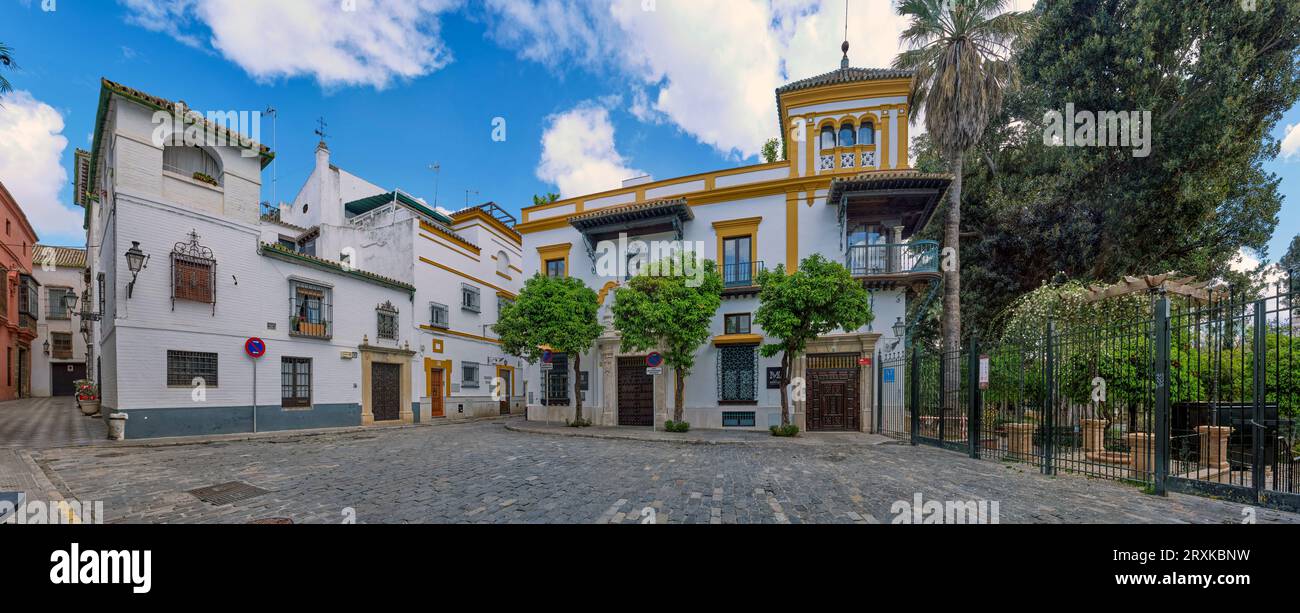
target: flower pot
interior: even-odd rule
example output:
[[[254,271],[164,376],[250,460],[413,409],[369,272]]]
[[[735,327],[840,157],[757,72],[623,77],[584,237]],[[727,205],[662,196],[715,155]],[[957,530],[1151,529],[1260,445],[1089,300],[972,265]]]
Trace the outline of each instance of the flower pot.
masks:
[[[112,413],[108,415],[108,436],[110,440],[125,440],[125,427],[128,416],[126,413]]]
[[[100,401],[97,399],[84,399],[79,401],[80,408],[83,414],[87,416],[93,416],[99,413],[100,409]]]

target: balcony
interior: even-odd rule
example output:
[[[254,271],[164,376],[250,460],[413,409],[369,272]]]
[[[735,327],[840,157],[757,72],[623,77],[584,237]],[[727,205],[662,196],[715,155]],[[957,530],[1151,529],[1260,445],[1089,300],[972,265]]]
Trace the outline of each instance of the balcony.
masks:
[[[857,245],[849,247],[846,256],[846,266],[852,275],[872,282],[905,282],[927,278],[935,278],[939,276],[939,246],[936,241],[922,240],[908,243]]]
[[[330,339],[332,335],[332,314],[331,293],[329,289],[294,281],[294,293],[290,299],[290,336],[323,339]]]
[[[735,262],[719,264],[719,274],[723,277],[724,295],[755,293],[758,289],[756,279],[759,273],[765,270],[764,261],[753,261],[751,262]]]

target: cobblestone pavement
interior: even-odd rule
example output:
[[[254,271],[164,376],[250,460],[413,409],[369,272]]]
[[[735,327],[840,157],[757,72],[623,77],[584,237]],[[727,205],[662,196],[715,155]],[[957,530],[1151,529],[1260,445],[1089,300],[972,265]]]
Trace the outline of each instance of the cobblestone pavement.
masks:
[[[43,397],[0,402],[0,448],[34,448],[85,444],[106,438],[107,433],[102,419],[84,416],[76,406],[75,399],[71,397]]]
[[[1154,497],[1125,484],[1065,476],[1049,478],[1016,466],[970,459],[947,450],[901,445],[697,445],[565,437],[509,431],[496,421],[434,427],[160,447],[91,447],[42,450],[35,457],[68,499],[102,500],[109,522],[236,522],[285,517],[297,522],[343,522],[354,514],[356,522],[516,522],[635,523],[649,507],[658,523],[867,523],[892,521],[895,501],[912,501],[917,493],[931,501],[997,500],[1001,522],[1164,522],[1237,523],[1243,519],[1242,505],[1191,496]],[[198,500],[187,490],[239,480],[271,491],[258,496],[218,507]],[[1300,516],[1260,509],[1257,521],[1300,522]]]

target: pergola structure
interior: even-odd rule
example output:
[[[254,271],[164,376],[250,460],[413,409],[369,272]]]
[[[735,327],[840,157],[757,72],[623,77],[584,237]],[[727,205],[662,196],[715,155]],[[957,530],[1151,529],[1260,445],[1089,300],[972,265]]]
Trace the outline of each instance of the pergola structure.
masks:
[[[1092,285],[1087,290],[1086,302],[1090,302],[1142,292],[1161,292],[1184,296],[1196,301],[1207,302],[1211,300],[1213,290],[1208,288],[1210,281],[1197,281],[1193,276],[1183,276],[1174,270],[1163,274],[1138,276],[1126,276],[1120,281],[1111,285]]]

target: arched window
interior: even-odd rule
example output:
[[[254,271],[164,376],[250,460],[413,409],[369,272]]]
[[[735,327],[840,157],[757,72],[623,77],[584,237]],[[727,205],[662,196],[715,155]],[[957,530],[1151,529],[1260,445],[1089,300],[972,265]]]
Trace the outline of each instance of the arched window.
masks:
[[[864,121],[859,128],[858,133],[858,143],[862,145],[870,145],[874,144],[875,129],[872,123]]]
[[[508,274],[509,272],[510,261],[509,256],[506,251],[498,251],[496,260],[497,264],[497,272],[504,274]]]
[[[854,146],[855,142],[854,126],[850,123],[847,122],[842,124],[839,133],[839,146],[844,147],[849,147]]]
[[[164,169],[191,178],[221,186],[223,178],[219,163],[207,152],[197,147],[177,146],[165,146],[164,151]]]
[[[821,149],[823,150],[835,148],[836,142],[835,132],[832,126],[824,126],[821,130],[820,136],[821,142]]]

